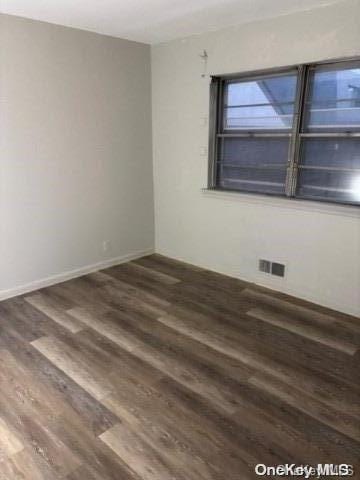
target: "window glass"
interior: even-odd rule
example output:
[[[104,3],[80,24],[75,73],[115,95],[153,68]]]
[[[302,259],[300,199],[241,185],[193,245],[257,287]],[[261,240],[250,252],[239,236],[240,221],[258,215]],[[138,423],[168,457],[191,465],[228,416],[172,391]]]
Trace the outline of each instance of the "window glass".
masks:
[[[300,169],[298,193],[301,197],[325,200],[342,201],[354,203],[360,202],[360,172],[341,171],[312,169]]]
[[[257,130],[290,130],[293,122],[294,104],[296,92],[296,74],[287,75],[268,77],[261,77],[251,81],[243,81],[227,83],[225,88],[223,129]]]
[[[289,144],[289,138],[223,138],[220,147],[221,151],[218,166],[218,177],[219,183],[222,188],[229,188],[237,190],[256,191],[264,193],[284,193],[285,189],[286,173]]]
[[[220,161],[225,164],[246,167],[254,166],[267,168],[277,166],[281,167],[286,165],[288,160],[289,138],[231,138],[224,137],[221,141]]]
[[[360,131],[360,68],[350,64],[340,63],[334,66],[320,66],[312,67],[309,71],[308,97],[305,101],[304,124],[302,130],[304,135],[301,139],[301,144],[296,196],[301,197],[355,203],[360,202],[360,138],[353,135]],[[311,137],[307,137],[305,133],[311,133]]]
[[[279,194],[285,194],[286,169],[282,168],[267,169],[259,168],[255,168],[251,169],[242,167],[232,167],[220,164],[218,173],[219,181],[219,186],[233,190],[240,190],[250,192],[255,192]]]
[[[357,137],[353,138],[323,138],[304,138],[302,142],[302,153],[301,157],[303,166],[316,167],[342,168],[346,169],[351,168],[360,170],[360,138]]]
[[[315,68],[310,71],[310,82],[309,86],[310,92],[307,103],[306,126],[306,131],[330,131],[336,129],[347,130],[360,129],[360,67],[358,68],[345,68],[328,70],[321,68]]]

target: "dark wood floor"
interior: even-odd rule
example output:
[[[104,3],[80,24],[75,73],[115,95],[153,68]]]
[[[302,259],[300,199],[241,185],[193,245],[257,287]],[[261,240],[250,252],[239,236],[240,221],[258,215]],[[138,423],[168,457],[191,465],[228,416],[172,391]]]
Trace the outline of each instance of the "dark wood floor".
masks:
[[[281,464],[356,463],[360,457],[360,418],[359,395],[360,320],[230,278],[156,255],[144,258],[0,303],[0,480],[59,480],[238,480],[256,478],[253,467],[258,463],[272,465]]]

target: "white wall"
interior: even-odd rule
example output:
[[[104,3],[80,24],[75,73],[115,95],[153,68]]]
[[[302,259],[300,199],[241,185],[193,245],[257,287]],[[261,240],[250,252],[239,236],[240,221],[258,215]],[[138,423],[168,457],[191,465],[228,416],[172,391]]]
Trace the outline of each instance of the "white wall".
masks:
[[[96,263],[126,257],[153,248],[153,191],[151,145],[150,49],[147,45],[15,17],[0,15],[0,83],[1,117],[0,138],[1,142],[0,253],[0,296],[4,297],[38,285],[48,277],[76,274]],[[110,249],[105,253],[101,245],[104,240],[110,242]]]
[[[360,2],[351,0],[316,10],[245,25],[155,46],[152,51],[153,138],[155,192],[156,250],[160,253],[296,295],[349,313],[360,314],[360,210],[352,207],[343,207],[296,201],[255,197],[238,194],[204,194],[201,190],[207,184],[207,159],[200,150],[208,144],[208,129],[203,120],[208,114],[209,78],[201,79],[202,65],[199,56],[205,48],[209,54],[208,74],[232,73],[360,54]],[[286,279],[277,279],[257,272],[257,262],[260,257],[287,263]]]

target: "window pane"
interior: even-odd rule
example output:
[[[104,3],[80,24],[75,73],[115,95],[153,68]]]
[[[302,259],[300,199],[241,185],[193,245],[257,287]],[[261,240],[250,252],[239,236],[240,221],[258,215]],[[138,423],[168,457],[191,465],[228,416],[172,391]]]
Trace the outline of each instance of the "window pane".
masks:
[[[273,105],[271,106],[236,107],[229,107],[225,109],[225,129],[243,129],[248,130],[265,129],[283,129],[290,130],[293,122],[293,106],[289,106],[285,109],[280,105]],[[284,113],[284,112],[290,110],[290,113]]]
[[[356,203],[360,202],[360,173],[357,173],[345,171],[333,171],[310,169],[300,169],[300,173],[298,179],[297,196],[300,197],[349,202]]]
[[[227,82],[225,87],[223,121],[224,129],[257,130],[290,130],[293,122],[294,103],[295,99],[297,78],[296,74],[286,74],[288,75],[268,76],[261,77],[250,81]]]
[[[324,167],[349,168],[360,169],[360,138],[304,138],[302,144],[301,165],[308,166],[320,166]]]
[[[284,194],[285,192],[286,168],[266,169],[261,167],[252,169],[239,167],[229,167],[220,164],[219,167],[218,177],[219,181],[218,186],[230,189],[261,193]]]
[[[285,190],[286,173],[287,165],[289,142],[289,138],[222,138],[220,144],[220,160],[217,165],[218,179],[218,187],[253,192],[280,194],[284,194]]]
[[[307,112],[305,119],[305,127],[307,131],[324,131],[336,129],[352,130],[360,129],[360,66],[356,68],[344,67],[330,70],[323,67],[318,67],[311,70],[310,77],[310,84],[308,101],[306,102]]]
[[[320,136],[311,138],[302,138],[301,145],[300,167],[297,185],[297,196],[318,199],[356,203],[360,202],[360,139],[353,137],[337,137],[325,138]],[[311,69],[309,79],[309,91],[305,106],[304,127],[305,131],[316,132],[331,132],[335,134],[344,131],[360,131],[360,66],[353,63],[340,63],[336,66],[319,66]]]
[[[269,104],[276,103],[293,102],[295,97],[296,85],[296,74],[292,74],[288,75],[267,76],[251,81],[240,81],[227,83],[227,89],[225,101],[225,105],[229,106],[240,105]]]
[[[220,161],[226,165],[232,165],[244,167],[273,167],[286,165],[288,158],[289,138],[269,138],[221,138],[220,147]]]
[[[308,131],[325,131],[333,129],[343,129],[345,130],[360,129],[360,108],[346,108],[339,106],[327,110],[324,108],[315,108],[309,111],[309,122]]]

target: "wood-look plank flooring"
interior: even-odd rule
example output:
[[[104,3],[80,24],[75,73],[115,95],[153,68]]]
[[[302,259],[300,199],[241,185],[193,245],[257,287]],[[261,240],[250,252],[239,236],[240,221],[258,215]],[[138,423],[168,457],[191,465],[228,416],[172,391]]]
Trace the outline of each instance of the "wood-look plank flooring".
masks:
[[[341,463],[354,464],[354,478],[360,478],[360,320],[231,278],[157,255],[152,255],[0,303],[0,480],[238,480],[255,479],[254,465]]]

